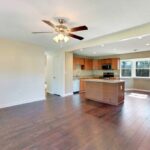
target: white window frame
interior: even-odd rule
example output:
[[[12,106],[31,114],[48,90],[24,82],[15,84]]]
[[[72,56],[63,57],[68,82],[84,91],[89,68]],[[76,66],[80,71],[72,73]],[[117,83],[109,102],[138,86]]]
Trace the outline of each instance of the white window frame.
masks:
[[[133,68],[133,63],[131,59],[126,59],[124,60],[120,60],[120,77],[123,78],[132,78],[133,74],[133,69],[131,67],[131,76],[122,76],[122,70],[121,63],[125,61],[131,61],[132,62],[132,66]]]
[[[149,77],[144,77],[140,76],[142,77],[136,76],[136,61],[145,61],[149,60],[150,62],[150,58],[137,58],[135,59],[124,59],[120,61],[120,78],[142,78],[150,79],[150,75]],[[123,61],[131,61],[132,63],[131,77],[130,76],[126,77],[122,76],[121,69],[122,71],[121,64]],[[150,67],[149,70],[150,72]]]

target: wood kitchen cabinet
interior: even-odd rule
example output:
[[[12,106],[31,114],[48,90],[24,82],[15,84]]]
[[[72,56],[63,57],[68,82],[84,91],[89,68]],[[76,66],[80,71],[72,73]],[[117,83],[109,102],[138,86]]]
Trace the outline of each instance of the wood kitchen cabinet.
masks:
[[[85,70],[92,70],[93,68],[93,60],[91,59],[85,58],[85,62],[84,67]]]
[[[90,78],[80,78],[80,82],[79,93],[84,93],[85,91],[86,86],[85,88],[86,84],[85,80],[88,79],[92,79]],[[95,79],[96,79],[96,78],[95,77]]]
[[[80,79],[80,93],[86,92],[85,91],[85,83],[84,79]]]
[[[80,57],[73,57],[73,69],[77,69],[76,68],[77,65],[81,65],[83,69],[83,67],[85,62],[85,59]]]
[[[92,79],[91,80],[87,80],[83,81],[85,82],[85,98],[88,99],[103,103],[114,105],[116,105],[116,106],[124,102],[124,81],[116,80],[117,81],[113,80],[112,81],[106,80],[107,81],[101,80],[102,81],[97,80],[97,81]]]
[[[93,59],[78,57],[73,57],[73,68],[76,69],[77,65],[80,65],[82,70],[101,70],[103,65],[109,65],[107,64],[111,65],[112,70],[118,70],[119,68],[120,59],[119,58],[115,58],[99,59]]]
[[[101,64],[103,65],[107,64],[111,64],[111,59],[107,58],[109,59],[101,59]]]
[[[84,65],[85,61],[85,59],[83,58],[78,58],[78,64],[80,65]]]
[[[96,59],[94,60],[93,61],[93,70],[97,70],[101,69],[101,60]]]
[[[104,65],[110,64],[111,65],[111,69],[114,70],[118,70],[119,69],[119,65],[120,59],[118,58],[109,58],[107,59],[101,59],[101,66]]]
[[[111,64],[112,70],[118,70],[120,67],[119,68],[120,64],[120,59],[118,58],[112,58],[111,60]]]

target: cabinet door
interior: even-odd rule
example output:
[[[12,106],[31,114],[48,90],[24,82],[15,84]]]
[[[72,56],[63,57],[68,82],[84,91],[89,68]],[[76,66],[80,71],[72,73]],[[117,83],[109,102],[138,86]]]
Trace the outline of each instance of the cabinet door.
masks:
[[[97,70],[100,69],[99,60],[93,60],[93,70]]]
[[[119,61],[120,63],[119,58],[112,58],[111,61],[111,65],[113,70],[118,70],[119,68]]]
[[[78,57],[73,57],[73,69],[76,69],[76,66],[79,65],[84,66],[84,62],[85,64],[84,60],[86,59]]]
[[[73,57],[73,68],[75,71],[77,63],[78,62],[78,58],[77,57]]]
[[[102,69],[102,60],[99,60],[99,69]]]
[[[87,59],[86,57],[85,62],[85,70],[92,70],[93,68],[93,60],[91,59]]]
[[[83,58],[79,58],[79,63],[80,65],[84,65],[85,61],[85,59]]]

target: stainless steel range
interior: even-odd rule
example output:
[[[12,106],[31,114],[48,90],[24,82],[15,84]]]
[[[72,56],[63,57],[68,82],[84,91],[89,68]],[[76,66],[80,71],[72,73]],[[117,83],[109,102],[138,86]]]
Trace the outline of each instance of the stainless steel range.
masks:
[[[103,78],[106,79],[113,78],[114,77],[114,73],[112,72],[104,72],[103,74]]]

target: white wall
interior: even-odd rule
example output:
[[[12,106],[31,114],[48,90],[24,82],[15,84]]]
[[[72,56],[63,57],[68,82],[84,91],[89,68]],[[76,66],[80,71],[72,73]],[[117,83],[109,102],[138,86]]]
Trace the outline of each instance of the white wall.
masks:
[[[44,86],[44,63],[45,59],[44,54],[44,50],[36,46],[29,44],[1,39],[0,42],[0,108],[5,107],[36,101],[45,99]]]
[[[134,83],[133,87],[134,89],[145,90],[150,92],[150,79],[146,78],[135,78],[132,80],[134,80],[133,84]]]
[[[125,88],[126,90],[131,89],[135,88],[134,87],[134,82],[133,78],[122,78],[120,79],[125,81]]]

